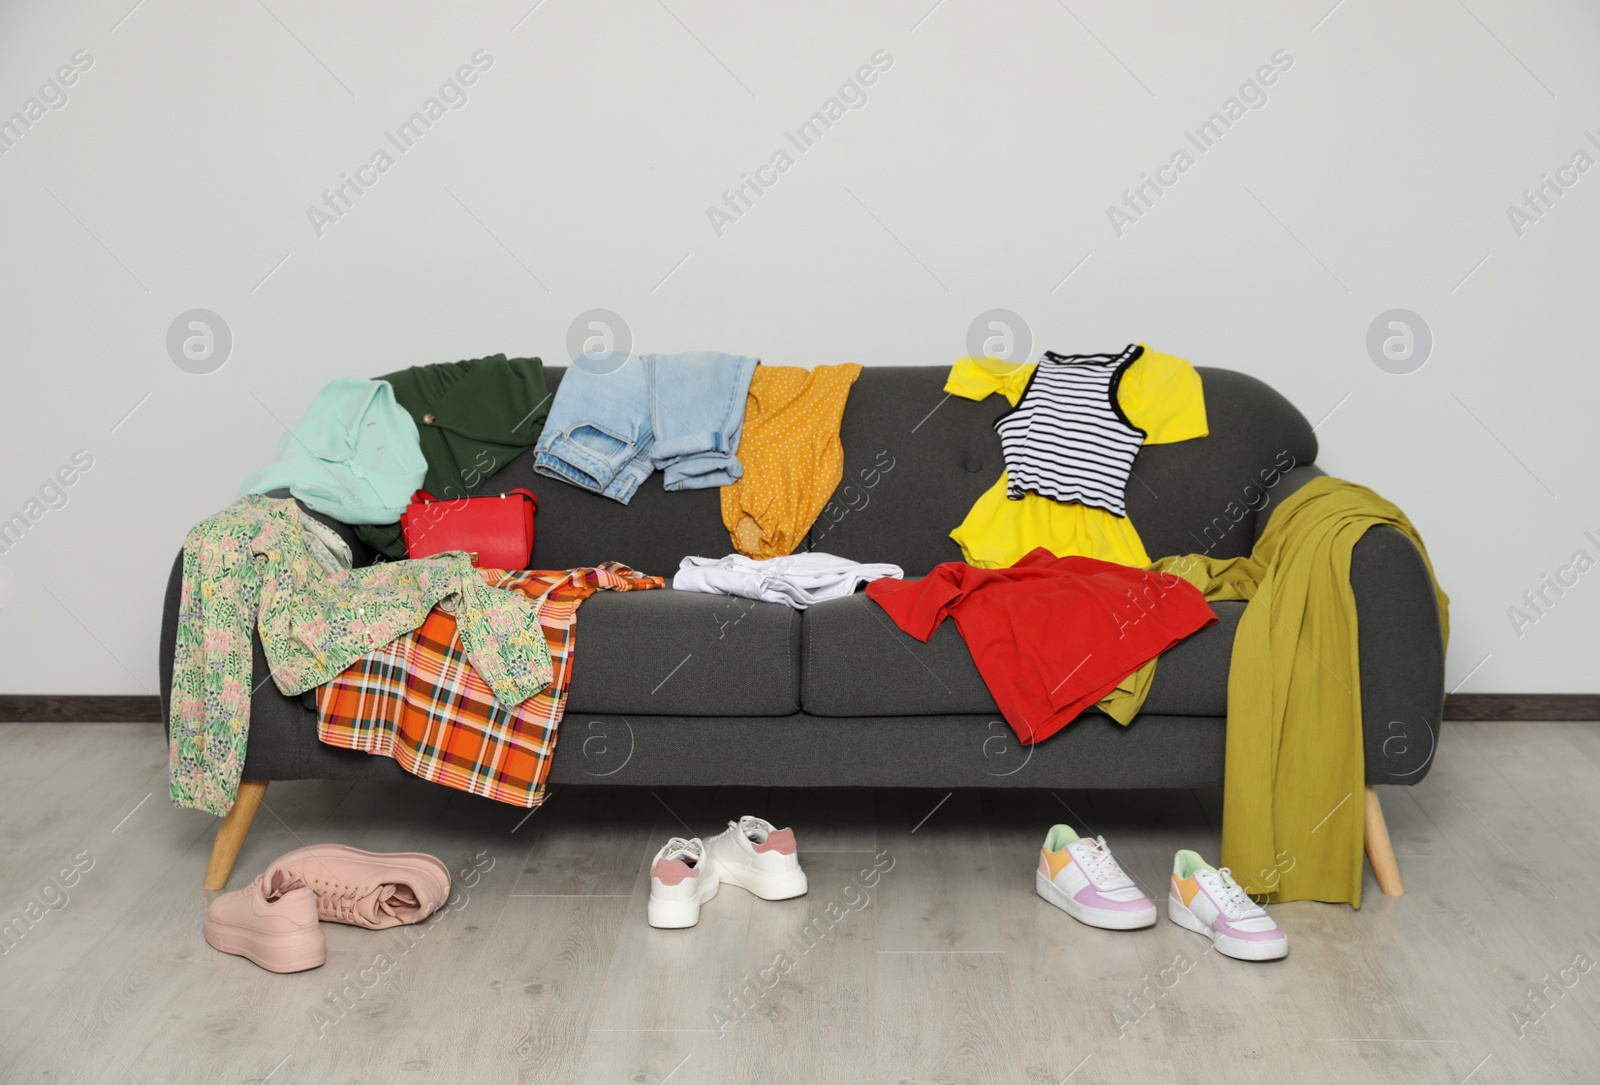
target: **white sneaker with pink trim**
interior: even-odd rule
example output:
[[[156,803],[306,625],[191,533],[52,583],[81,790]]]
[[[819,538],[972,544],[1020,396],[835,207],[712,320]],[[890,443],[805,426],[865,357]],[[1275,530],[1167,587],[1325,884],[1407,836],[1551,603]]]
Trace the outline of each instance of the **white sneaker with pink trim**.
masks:
[[[737,822],[730,821],[726,830],[705,842],[709,864],[724,882],[738,886],[765,900],[784,900],[804,895],[808,889],[807,877],[799,863],[795,836],[791,828],[775,829],[768,821],[747,814]]]
[[[647,918],[650,925],[659,928],[687,928],[698,924],[701,906],[716,896],[720,884],[717,872],[705,863],[705,846],[699,838],[688,839],[673,837],[658,851],[651,866],[651,892],[647,907]]]

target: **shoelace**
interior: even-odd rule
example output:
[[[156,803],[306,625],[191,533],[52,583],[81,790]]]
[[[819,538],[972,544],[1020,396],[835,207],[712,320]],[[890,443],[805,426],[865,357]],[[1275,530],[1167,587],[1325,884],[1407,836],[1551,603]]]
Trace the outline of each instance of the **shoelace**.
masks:
[[[771,824],[763,819],[750,815],[744,815],[738,823],[738,830],[748,839],[757,844],[764,843],[769,835],[776,830]]]
[[[699,838],[689,839],[674,837],[669,840],[661,856],[661,861],[669,861],[675,859],[683,859],[688,865],[693,866],[697,865],[703,857],[703,844]]]
[[[1229,867],[1222,867],[1216,872],[1218,876],[1216,880],[1220,890],[1220,902],[1231,918],[1236,918],[1260,910],[1258,905],[1249,897],[1234,879]]]
[[[341,886],[338,896],[333,891],[334,883],[315,876],[307,877],[281,870],[272,870],[261,875],[265,895],[274,901],[293,889],[304,888],[311,890],[316,900],[319,917],[351,922],[355,919],[355,891]]]
[[[1119,885],[1132,885],[1131,881],[1109,851],[1102,836],[1097,838],[1079,854],[1085,861],[1086,871],[1099,888],[1117,887]],[[1090,842],[1079,840],[1086,845]]]
[[[358,910],[358,902],[366,891],[362,887],[345,885],[324,877],[312,876],[303,882],[316,896],[319,913],[322,917],[342,922],[360,925],[362,918]]]
[[[322,910],[328,917],[348,923],[354,923],[358,920],[357,903],[360,893],[358,889],[350,888],[336,895],[331,893],[319,894],[318,902]]]

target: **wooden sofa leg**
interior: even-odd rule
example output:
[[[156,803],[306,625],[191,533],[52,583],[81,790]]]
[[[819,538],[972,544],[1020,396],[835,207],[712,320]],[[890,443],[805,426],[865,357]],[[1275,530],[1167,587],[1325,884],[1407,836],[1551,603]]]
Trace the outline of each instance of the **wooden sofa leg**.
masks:
[[[1404,896],[1404,889],[1378,795],[1374,785],[1368,784],[1365,789],[1365,850],[1379,885],[1385,896]]]
[[[235,804],[219,822],[212,853],[204,880],[205,890],[217,890],[225,887],[268,785],[268,780],[243,780],[240,784]]]

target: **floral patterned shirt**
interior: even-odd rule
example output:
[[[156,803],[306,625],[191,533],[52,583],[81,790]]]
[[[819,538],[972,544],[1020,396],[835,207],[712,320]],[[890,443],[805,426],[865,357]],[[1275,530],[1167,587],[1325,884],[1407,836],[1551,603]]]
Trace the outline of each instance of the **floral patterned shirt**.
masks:
[[[252,627],[257,625],[272,677],[281,692],[292,697],[330,680],[360,657],[419,627],[436,604],[455,616],[469,660],[504,705],[515,705],[548,686],[552,678],[550,655],[534,604],[518,593],[490,587],[461,551],[352,570],[344,542],[302,513],[294,500],[249,495],[193,528],[185,541],[171,692],[169,731],[170,792],[175,805],[225,814],[234,803],[246,753],[252,688]]]

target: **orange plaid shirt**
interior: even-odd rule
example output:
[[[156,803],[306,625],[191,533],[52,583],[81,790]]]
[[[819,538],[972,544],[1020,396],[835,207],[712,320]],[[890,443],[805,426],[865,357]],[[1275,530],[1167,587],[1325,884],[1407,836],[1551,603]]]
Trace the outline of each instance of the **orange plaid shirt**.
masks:
[[[468,661],[453,616],[436,607],[420,628],[363,657],[317,691],[318,738],[329,745],[392,757],[406,770],[426,780],[521,807],[540,805],[569,688],[578,606],[597,590],[639,590],[665,587],[663,578],[646,576],[615,562],[592,568],[520,571],[480,570],[490,586],[517,591],[534,601],[549,649],[553,677],[549,686],[515,706],[502,705]]]

